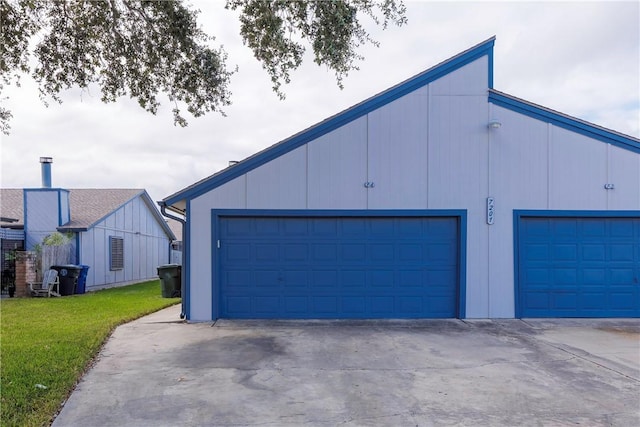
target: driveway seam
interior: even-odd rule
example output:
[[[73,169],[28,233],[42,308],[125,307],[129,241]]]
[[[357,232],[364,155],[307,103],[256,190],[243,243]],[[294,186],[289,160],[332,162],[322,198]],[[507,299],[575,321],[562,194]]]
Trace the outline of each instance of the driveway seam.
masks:
[[[629,375],[607,366],[573,352],[568,350],[566,347],[567,346],[555,345],[547,341],[539,340],[544,344],[556,349],[567,353],[573,356],[578,359],[588,362],[597,366],[615,373],[633,381],[640,383],[640,379],[633,377]]]

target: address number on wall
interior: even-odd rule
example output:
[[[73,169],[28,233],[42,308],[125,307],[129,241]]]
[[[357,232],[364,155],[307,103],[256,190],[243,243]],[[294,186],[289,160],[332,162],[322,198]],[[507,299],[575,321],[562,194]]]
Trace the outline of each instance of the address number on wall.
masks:
[[[494,198],[490,197],[488,198],[487,199],[487,224],[492,225],[494,222],[495,207]]]

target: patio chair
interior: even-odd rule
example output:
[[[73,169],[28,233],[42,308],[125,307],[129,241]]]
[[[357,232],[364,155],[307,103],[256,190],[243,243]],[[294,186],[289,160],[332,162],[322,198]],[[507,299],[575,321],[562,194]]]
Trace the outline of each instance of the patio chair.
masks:
[[[53,269],[49,269],[44,273],[42,282],[32,282],[28,283],[31,295],[36,297],[40,297],[61,296],[59,292],[59,281],[58,272]]]

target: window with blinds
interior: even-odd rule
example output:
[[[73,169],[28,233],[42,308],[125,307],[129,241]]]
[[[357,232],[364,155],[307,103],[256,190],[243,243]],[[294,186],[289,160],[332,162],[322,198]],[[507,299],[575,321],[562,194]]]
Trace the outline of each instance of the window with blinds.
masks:
[[[110,236],[109,244],[110,248],[110,270],[122,270],[124,267],[124,242],[123,238],[114,236]]]

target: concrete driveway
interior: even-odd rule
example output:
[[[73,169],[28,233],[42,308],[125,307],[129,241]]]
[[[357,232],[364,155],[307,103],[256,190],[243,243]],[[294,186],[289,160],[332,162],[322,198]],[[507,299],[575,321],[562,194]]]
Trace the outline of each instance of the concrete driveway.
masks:
[[[640,320],[548,320],[342,321],[296,322],[219,321],[214,324],[187,324],[178,321],[178,305],[117,328],[94,365],[69,398],[53,426],[432,426],[451,425],[478,426],[640,426]]]

